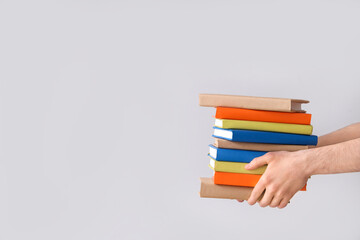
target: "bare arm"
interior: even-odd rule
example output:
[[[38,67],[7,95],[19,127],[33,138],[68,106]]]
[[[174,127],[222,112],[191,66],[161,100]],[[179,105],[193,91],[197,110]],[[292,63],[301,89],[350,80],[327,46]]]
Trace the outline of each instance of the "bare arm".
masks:
[[[360,138],[359,138],[332,145],[322,147],[305,151],[308,167],[308,175],[325,174],[343,173],[350,172],[360,172]]]
[[[360,138],[360,121],[359,123],[355,123],[335,131],[319,137],[317,146],[315,147],[320,147],[339,143],[358,138]]]
[[[350,172],[355,172],[360,171],[360,138],[356,138],[348,141],[322,147],[294,152],[271,152],[255,159],[245,167],[249,170],[255,169],[268,163],[267,169],[255,187],[248,201],[249,204],[253,205],[264,190],[266,190],[263,198],[259,203],[261,207],[269,206],[282,208],[286,206],[295,193],[301,189],[306,183],[309,177],[316,174],[326,174]],[[338,140],[340,138],[333,138]]]

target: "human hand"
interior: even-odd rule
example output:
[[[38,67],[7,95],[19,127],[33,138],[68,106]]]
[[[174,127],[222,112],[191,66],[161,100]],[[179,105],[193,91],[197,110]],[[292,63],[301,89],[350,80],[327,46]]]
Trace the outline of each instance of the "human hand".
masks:
[[[259,202],[260,207],[266,207],[266,206],[282,208],[286,207],[290,199],[294,196],[296,192],[303,188],[310,176],[309,167],[309,161],[307,157],[306,150],[293,152],[287,152],[283,151],[279,152],[270,152],[260,157],[254,159],[244,167],[248,170],[252,170],[260,167],[266,164],[268,165],[266,170],[254,188],[248,200],[249,205],[254,205],[262,194],[264,190],[266,190],[264,195]]]

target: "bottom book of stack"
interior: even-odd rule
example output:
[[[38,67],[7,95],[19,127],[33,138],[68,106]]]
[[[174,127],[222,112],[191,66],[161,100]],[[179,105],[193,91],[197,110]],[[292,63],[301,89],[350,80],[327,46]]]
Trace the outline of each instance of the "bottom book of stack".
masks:
[[[207,198],[219,198],[243,200],[247,200],[250,196],[253,189],[252,187],[228,186],[230,185],[220,185],[214,184],[214,182],[212,178],[200,178],[201,184],[200,193],[200,197]]]
[[[214,178],[200,178],[201,184],[200,192],[199,193],[201,198],[215,198],[228,199],[247,200],[250,196],[253,189],[253,187],[238,186],[226,185],[215,184],[213,179],[217,177],[215,173]],[[306,191],[306,185],[300,190],[301,191]],[[260,196],[258,200],[260,200],[263,196],[265,192],[262,192],[264,193]]]

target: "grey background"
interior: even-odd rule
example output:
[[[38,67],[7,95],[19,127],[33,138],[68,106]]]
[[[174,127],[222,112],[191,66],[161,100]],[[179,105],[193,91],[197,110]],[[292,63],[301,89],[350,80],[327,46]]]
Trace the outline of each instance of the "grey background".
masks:
[[[199,199],[199,176],[211,176],[206,155],[211,138],[214,109],[198,107],[198,93],[216,93],[309,99],[311,103],[306,108],[313,116],[314,134],[321,135],[359,120],[360,58],[360,2],[356,1],[0,1],[0,239],[255,239],[359,239],[360,203],[360,173],[315,176],[310,180],[307,193],[298,193],[287,208],[282,210],[247,205],[228,200]]]

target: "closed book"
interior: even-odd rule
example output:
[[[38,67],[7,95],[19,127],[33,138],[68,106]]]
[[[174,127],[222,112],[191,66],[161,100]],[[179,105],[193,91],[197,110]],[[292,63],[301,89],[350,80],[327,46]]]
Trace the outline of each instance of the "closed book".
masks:
[[[276,144],[256,143],[240,142],[236,142],[218,138],[214,138],[214,146],[219,148],[236,149],[250,150],[259,151],[267,151],[265,152],[272,151],[295,151],[308,149],[308,145],[294,145]]]
[[[226,185],[238,186],[251,187],[255,187],[255,186],[260,179],[262,175],[248,174],[240,173],[220,172],[215,171],[214,174],[213,178],[215,184]],[[300,190],[302,191],[306,191],[306,185]]]
[[[317,136],[313,135],[306,135],[296,134],[282,133],[261,131],[247,130],[225,129],[214,127],[214,132],[213,137],[215,137],[238,142],[250,142],[261,143],[280,144],[303,145],[317,145]]]
[[[249,130],[264,131],[277,132],[297,134],[310,135],[312,134],[313,129],[312,125],[282,123],[264,122],[256,121],[236,120],[224,119],[215,119],[215,126],[220,128],[231,129],[238,129]]]
[[[307,113],[285,112],[266,111],[247,109],[238,108],[220,107],[216,107],[216,113],[215,117],[221,119],[245,120],[252,121],[273,122],[282,123],[299,124],[303,124],[307,125],[311,124],[311,116],[313,115]]]
[[[212,145],[209,145],[209,156],[218,161],[239,162],[247,163],[251,162],[254,158],[259,157],[267,153],[268,152],[260,151],[240,150],[236,149],[232,149],[218,148]]]
[[[239,108],[259,110],[276,111],[285,112],[306,112],[301,108],[301,104],[308,103],[310,102],[306,100],[283,98],[257,97],[249,96],[230,95],[213,94],[199,94],[199,102],[200,106],[209,107],[226,107]]]
[[[210,160],[209,167],[215,171],[222,172],[244,173],[251,174],[262,174],[265,172],[267,165],[253,170],[246,170],[245,167],[248,163],[238,162],[232,162],[218,161],[210,157]]]
[[[246,187],[232,186],[218,185],[214,184],[213,179],[211,178],[200,178],[201,183],[200,192],[200,197],[205,198],[217,198],[228,199],[247,200],[250,196],[253,189],[254,188]]]

